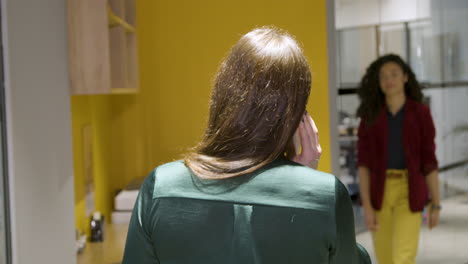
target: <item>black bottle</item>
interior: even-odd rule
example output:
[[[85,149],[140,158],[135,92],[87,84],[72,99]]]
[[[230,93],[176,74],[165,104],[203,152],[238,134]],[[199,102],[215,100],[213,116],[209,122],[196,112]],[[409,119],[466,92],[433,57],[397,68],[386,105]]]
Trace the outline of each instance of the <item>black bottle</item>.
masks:
[[[96,212],[92,215],[90,223],[91,227],[91,234],[90,241],[93,242],[102,242],[104,239],[104,218],[100,212]]]

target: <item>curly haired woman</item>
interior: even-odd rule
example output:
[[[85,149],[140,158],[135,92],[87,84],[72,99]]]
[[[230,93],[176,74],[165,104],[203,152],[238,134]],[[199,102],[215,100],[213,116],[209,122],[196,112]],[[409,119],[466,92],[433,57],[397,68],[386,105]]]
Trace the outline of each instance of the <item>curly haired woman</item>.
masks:
[[[398,55],[390,54],[377,59],[370,65],[362,79],[358,94],[362,102],[357,110],[361,121],[358,133],[358,170],[361,196],[367,228],[372,232],[375,251],[379,264],[415,264],[423,209],[429,202],[429,228],[435,227],[439,222],[440,202],[438,175],[438,164],[435,153],[435,129],[429,108],[423,104],[421,88],[409,66]]]

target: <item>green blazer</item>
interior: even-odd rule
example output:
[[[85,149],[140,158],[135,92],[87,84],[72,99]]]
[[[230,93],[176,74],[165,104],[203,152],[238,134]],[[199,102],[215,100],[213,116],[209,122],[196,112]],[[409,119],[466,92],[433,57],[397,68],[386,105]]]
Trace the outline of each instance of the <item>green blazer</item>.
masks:
[[[342,263],[346,264],[371,263],[366,250],[356,243],[352,205],[345,187],[335,176],[314,170],[282,158],[249,175],[220,180],[202,180],[192,174],[182,161],[171,162],[156,168],[146,179],[142,186],[134,208],[128,232],[124,255],[123,264],[147,264],[151,263],[174,264],[250,264]]]

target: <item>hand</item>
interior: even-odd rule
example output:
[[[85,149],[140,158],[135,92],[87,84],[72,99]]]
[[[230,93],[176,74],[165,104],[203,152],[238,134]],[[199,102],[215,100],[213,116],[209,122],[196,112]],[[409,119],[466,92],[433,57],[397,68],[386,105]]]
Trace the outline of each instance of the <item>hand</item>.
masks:
[[[309,114],[305,112],[301,121],[293,137],[293,141],[295,153],[290,157],[292,161],[296,162],[314,169],[317,169],[319,160],[322,153],[321,147],[319,143],[318,130],[313,120]]]
[[[364,208],[364,213],[366,225],[369,230],[373,232],[377,231],[379,227],[376,215],[374,209],[370,207],[366,208]]]
[[[439,222],[440,210],[438,209],[433,209],[429,207],[428,214],[428,221],[429,229],[431,229],[437,226]]]

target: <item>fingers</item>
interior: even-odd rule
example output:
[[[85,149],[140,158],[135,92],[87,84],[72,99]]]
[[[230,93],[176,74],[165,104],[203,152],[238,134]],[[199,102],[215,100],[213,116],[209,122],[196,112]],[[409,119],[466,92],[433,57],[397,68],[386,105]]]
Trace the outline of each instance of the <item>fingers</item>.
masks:
[[[437,226],[439,222],[439,216],[438,212],[430,212],[429,219],[428,218],[429,222],[429,229],[431,229]]]
[[[373,230],[374,232],[378,230],[379,225],[378,224],[377,216],[376,216],[375,212],[372,212],[372,216]]]
[[[378,224],[377,218],[375,214],[372,210],[366,210],[365,213],[365,217],[367,228],[370,229],[368,230],[373,232],[377,231],[378,227],[379,227]]]
[[[373,225],[372,221],[369,220],[371,219],[367,219],[366,221],[366,225],[369,230],[372,231],[373,231],[372,228],[373,230]]]
[[[300,123],[293,136],[294,154],[296,154],[289,158],[294,161],[314,169],[317,169],[318,165],[318,162],[322,152],[318,137],[318,130],[316,125],[312,118],[305,112]]]
[[[314,132],[310,124],[310,122],[307,114],[304,114],[303,118],[303,122],[306,133],[307,141],[307,145],[303,146],[305,147],[304,151],[308,157],[313,155],[315,151],[314,150],[315,145],[314,143],[313,136]]]
[[[321,149],[320,145],[318,141],[318,130],[312,118],[306,112],[304,115],[304,119],[305,129],[307,133],[307,144],[303,144],[303,151],[305,156],[312,160],[318,160],[320,157],[321,153]]]
[[[299,132],[302,150],[301,154],[300,155],[305,159],[312,161],[313,159],[312,144],[310,136],[308,135],[309,133],[307,130],[307,126],[305,123],[305,117],[301,122],[299,126]]]
[[[295,155],[299,155],[301,150],[301,141],[299,132],[300,128],[300,126],[299,125],[295,132],[293,136],[293,143],[294,147]]]
[[[377,231],[379,228],[379,226],[377,218],[374,213],[374,231]]]
[[[306,113],[305,115],[305,119],[309,133],[310,133],[312,139],[312,143],[315,145],[319,145],[318,142],[318,129],[315,123],[310,115]]]
[[[307,114],[307,116],[311,125],[313,129],[313,142],[316,147],[316,150],[319,155],[323,152],[322,151],[320,144],[319,139],[318,129],[314,121],[311,116]]]
[[[377,231],[378,228],[378,224],[376,220],[376,217],[374,216],[375,217],[371,217],[373,218],[369,220],[368,229],[373,232]]]
[[[375,232],[377,229],[377,227],[374,222],[369,222],[367,225],[368,229],[373,232]]]
[[[310,139],[312,147],[312,151],[316,159],[320,157],[322,150],[319,141],[318,129],[314,121],[311,116],[307,113],[305,115],[305,121],[307,130],[310,137]]]

